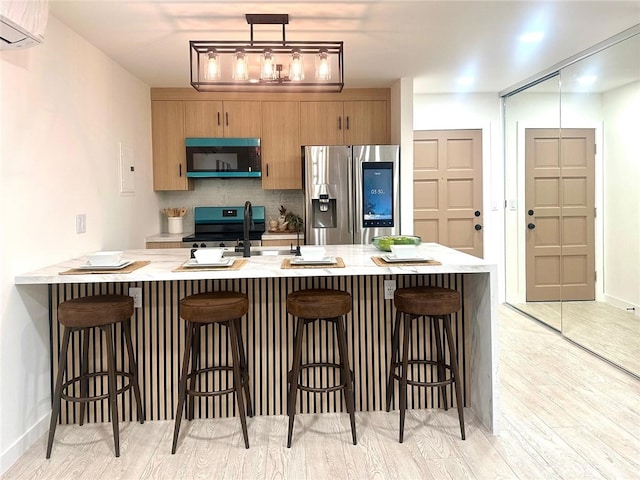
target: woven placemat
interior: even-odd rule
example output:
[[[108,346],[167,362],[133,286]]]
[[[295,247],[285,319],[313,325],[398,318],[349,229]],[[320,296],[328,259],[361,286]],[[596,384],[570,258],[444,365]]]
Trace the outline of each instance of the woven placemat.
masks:
[[[299,265],[291,264],[291,259],[287,258],[283,259],[281,266],[282,269],[288,269],[311,268],[345,268],[345,265],[341,257],[335,257],[336,263],[332,264],[311,264]]]
[[[432,259],[421,261],[396,262],[386,262],[382,257],[376,256],[372,256],[371,258],[376,265],[385,267],[394,266],[426,266],[441,265],[441,262]]]
[[[183,272],[190,271],[188,272],[201,271],[208,271],[231,270],[238,270],[244,266],[249,260],[243,259],[236,259],[231,265],[211,266],[210,265],[204,266],[194,266],[186,267],[185,264],[191,260],[187,260],[184,264],[173,270],[173,272]]]
[[[61,275],[71,275],[94,274],[125,274],[130,273],[149,264],[151,261],[136,261],[131,264],[123,268],[117,269],[95,269],[95,270],[84,268],[74,268],[58,273]]]

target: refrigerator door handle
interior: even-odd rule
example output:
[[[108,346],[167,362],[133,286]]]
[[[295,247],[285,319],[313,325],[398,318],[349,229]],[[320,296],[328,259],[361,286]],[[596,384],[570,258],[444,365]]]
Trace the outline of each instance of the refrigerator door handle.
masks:
[[[348,198],[350,204],[347,209],[348,213],[347,217],[348,221],[348,233],[353,234],[355,225],[354,218],[355,217],[354,212],[356,206],[354,200],[354,176],[353,155],[351,154],[348,163],[347,161],[348,194]]]

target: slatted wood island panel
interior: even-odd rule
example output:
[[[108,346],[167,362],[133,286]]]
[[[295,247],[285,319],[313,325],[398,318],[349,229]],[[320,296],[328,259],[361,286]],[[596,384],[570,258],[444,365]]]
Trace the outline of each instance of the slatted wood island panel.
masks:
[[[341,254],[345,268],[299,269],[281,269],[283,256],[252,256],[246,265],[236,271],[173,271],[188,258],[189,249],[139,250],[126,252],[126,258],[152,261],[149,265],[128,274],[58,275],[62,271],[83,262],[82,258],[16,277],[17,284],[39,283],[48,285],[52,352],[52,379],[55,374],[61,330],[56,317],[57,305],[66,299],[104,293],[128,294],[129,287],[142,287],[143,306],[135,310],[132,327],[147,420],[166,420],[174,417],[180,364],[184,345],[184,324],[179,315],[179,300],[190,293],[228,289],[247,292],[251,310],[242,320],[250,373],[250,386],[256,415],[285,415],[286,373],[290,366],[293,346],[294,322],[286,313],[286,294],[297,289],[315,287],[345,289],[353,295],[353,308],[346,321],[350,360],[355,376],[356,409],[360,411],[383,410],[384,404],[394,310],[392,301],[384,299],[384,279],[395,279],[398,286],[435,285],[453,288],[461,292],[464,307],[452,319],[464,389],[465,406],[474,410],[491,432],[497,431],[498,398],[496,388],[495,351],[495,266],[435,244],[420,246],[424,253],[442,262],[440,266],[379,267],[370,258],[378,253],[372,246],[328,246],[329,253]],[[299,408],[301,413],[319,413],[345,410],[340,395],[303,393]],[[333,361],[333,334],[316,325],[312,330],[306,354],[316,361]],[[206,418],[236,415],[233,397],[202,399],[197,405],[196,416]],[[213,324],[202,338],[203,350],[215,362],[227,356],[226,332],[210,332],[221,327]],[[435,389],[411,389],[409,408],[432,408],[441,406]],[[421,330],[411,348],[424,357],[433,346],[434,332]],[[96,334],[90,348],[90,358],[99,365],[103,363],[104,341]],[[106,402],[90,407],[90,421],[108,421],[108,408]],[[127,391],[120,404],[122,419],[135,418],[134,402]],[[62,422],[75,423],[78,415],[77,406],[63,403]],[[78,370],[79,345],[73,344],[68,358],[72,375]],[[126,360],[120,331],[116,335],[119,366]],[[203,378],[207,382],[226,382],[226,378]],[[449,403],[455,396],[450,392]]]

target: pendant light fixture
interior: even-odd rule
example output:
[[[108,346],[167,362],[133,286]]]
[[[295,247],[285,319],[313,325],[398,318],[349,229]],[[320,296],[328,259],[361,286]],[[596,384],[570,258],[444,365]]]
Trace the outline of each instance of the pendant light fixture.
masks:
[[[285,25],[289,23],[289,14],[245,14],[246,20],[250,27],[250,42],[234,41],[190,41],[191,84],[197,91],[240,91],[337,92],[342,91],[344,84],[343,42],[287,41],[285,35]],[[282,41],[253,41],[253,25],[274,25],[282,25]]]

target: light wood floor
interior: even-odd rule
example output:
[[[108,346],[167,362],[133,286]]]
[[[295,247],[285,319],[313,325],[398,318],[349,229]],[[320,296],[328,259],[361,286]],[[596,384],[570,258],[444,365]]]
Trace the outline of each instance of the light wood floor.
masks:
[[[505,307],[501,307],[499,336],[502,409],[500,435],[493,436],[466,410],[467,441],[461,441],[455,411],[413,411],[408,414],[404,444],[397,443],[398,412],[357,413],[358,446],[351,445],[347,415],[343,414],[297,416],[292,449],[285,448],[287,417],[255,417],[249,420],[250,450],[244,450],[238,419],[184,421],[177,455],[170,454],[173,423],[169,422],[121,423],[121,458],[114,458],[110,425],[58,426],[51,460],[45,460],[46,435],[30,449],[2,478],[7,479],[158,479],[188,478],[317,479],[369,478],[388,479],[504,478],[509,479],[640,479],[640,382],[570,343],[551,330]]]
[[[517,308],[546,324],[556,329],[561,330],[566,337],[617,365],[640,377],[640,318],[633,313],[606,303],[594,301],[566,301],[564,302],[532,302],[514,305]]]

